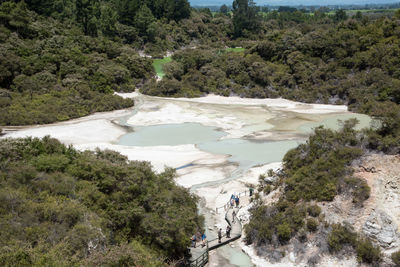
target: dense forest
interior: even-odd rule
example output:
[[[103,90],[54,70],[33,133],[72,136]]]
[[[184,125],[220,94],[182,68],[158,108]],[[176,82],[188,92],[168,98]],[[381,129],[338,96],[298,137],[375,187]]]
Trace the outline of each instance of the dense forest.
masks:
[[[160,174],[155,174],[148,162],[129,162],[126,157],[112,151],[81,152],[61,144],[57,140],[46,137],[42,139],[6,139],[0,141],[0,244],[0,266],[160,266],[164,266],[167,260],[176,260],[181,258],[188,244],[190,235],[202,226],[203,220],[197,213],[197,199],[186,189],[176,186],[174,182],[175,171],[169,168]]]
[[[146,53],[160,54],[168,49],[174,50],[188,44],[195,38],[203,39],[198,28],[194,30],[191,24],[179,22],[190,15],[190,9],[187,1],[180,1],[149,2],[146,6],[134,1],[115,1],[111,2],[82,0],[84,1],[1,1],[0,10],[0,114],[0,125],[20,125],[49,123],[84,116],[95,112],[126,108],[133,105],[133,101],[112,94],[116,92],[130,92],[154,75],[151,59],[140,57],[138,51],[144,49]],[[217,28],[209,29],[202,24],[205,37],[210,30],[213,35],[221,31]],[[190,19],[192,23],[202,19],[195,11]]]

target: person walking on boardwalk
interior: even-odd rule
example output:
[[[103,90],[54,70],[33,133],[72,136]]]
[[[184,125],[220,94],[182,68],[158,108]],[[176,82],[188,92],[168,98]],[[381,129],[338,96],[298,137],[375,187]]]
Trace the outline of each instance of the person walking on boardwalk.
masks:
[[[230,238],[231,227],[229,224],[226,229],[226,237],[229,238]]]
[[[221,243],[222,235],[222,229],[221,227],[218,231],[218,243]]]
[[[203,248],[206,244],[206,236],[204,232],[201,237],[202,241],[202,246]]]
[[[235,210],[233,210],[232,215],[232,223],[235,223],[235,218],[236,214]]]
[[[192,247],[195,248],[196,248],[196,235],[194,234],[191,239],[192,243]]]
[[[239,205],[239,196],[237,195],[235,199],[236,207],[240,206]]]

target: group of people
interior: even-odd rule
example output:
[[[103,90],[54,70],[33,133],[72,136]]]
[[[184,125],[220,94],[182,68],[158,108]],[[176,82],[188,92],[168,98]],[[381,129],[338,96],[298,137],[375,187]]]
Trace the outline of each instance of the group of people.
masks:
[[[191,239],[192,243],[192,247],[195,248],[197,243],[201,240],[201,244],[203,248],[206,244],[206,237],[205,233],[201,234],[199,233],[201,232],[197,232],[197,234],[194,234]],[[238,208],[240,203],[239,195],[232,194],[230,199],[230,203],[231,207],[235,207]],[[232,237],[230,236],[232,228],[229,224],[226,228],[226,237],[228,238]],[[221,243],[222,237],[223,236],[222,232],[222,228],[219,228],[218,233],[218,242]],[[235,223],[236,212],[233,209],[232,216],[232,223]]]
[[[231,207],[234,207],[235,204],[237,208],[238,207],[239,207],[240,202],[239,195],[236,195],[236,197],[233,193],[231,196],[230,203]]]
[[[207,241],[206,242],[206,237],[205,233],[201,234],[200,232],[197,232],[197,234],[194,234],[191,239],[192,243],[192,247],[195,248],[198,241],[199,243],[201,239],[201,246],[203,247],[205,246]]]
[[[230,235],[232,228],[229,224],[226,229],[226,237],[228,238],[232,237]],[[221,243],[222,237],[222,228],[219,228],[218,233],[218,242]]]

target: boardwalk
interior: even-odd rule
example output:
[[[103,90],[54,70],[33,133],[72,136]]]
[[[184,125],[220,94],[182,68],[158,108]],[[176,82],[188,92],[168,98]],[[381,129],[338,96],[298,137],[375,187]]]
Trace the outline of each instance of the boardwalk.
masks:
[[[240,208],[233,208],[229,207],[225,214],[225,219],[228,224],[232,227],[230,238],[227,238],[225,234],[223,236],[220,243],[218,242],[218,238],[211,240],[207,241],[207,246],[204,247],[198,246],[195,248],[190,248],[191,256],[188,266],[204,266],[208,261],[208,251],[212,250],[229,243],[240,238],[242,231],[242,227],[241,223],[235,215],[235,221],[236,222],[232,223],[232,218],[233,220],[232,213],[235,209],[236,215]],[[225,233],[225,228],[223,228],[223,232]]]

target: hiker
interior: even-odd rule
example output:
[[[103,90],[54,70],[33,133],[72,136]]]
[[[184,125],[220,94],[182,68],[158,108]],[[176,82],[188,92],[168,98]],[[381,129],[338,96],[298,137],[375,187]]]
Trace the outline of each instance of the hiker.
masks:
[[[227,238],[230,238],[231,227],[229,224],[226,229],[226,234]]]
[[[251,187],[250,186],[249,193],[250,198],[253,194],[254,189]]]
[[[236,196],[235,200],[236,206],[237,208],[239,205],[239,196]]]
[[[222,233],[222,229],[221,227],[218,231],[218,243],[221,243]]]
[[[202,234],[201,236],[201,234],[199,230],[196,234],[196,240],[200,242]]]
[[[236,214],[235,210],[233,210],[232,215],[232,223],[235,223],[235,218]]]
[[[191,239],[192,243],[192,247],[195,248],[196,248],[196,235],[194,234]]]
[[[234,198],[231,198],[230,203],[231,207],[235,206],[234,205]]]
[[[203,248],[206,244],[206,236],[204,232],[201,237],[202,241],[202,246]]]

